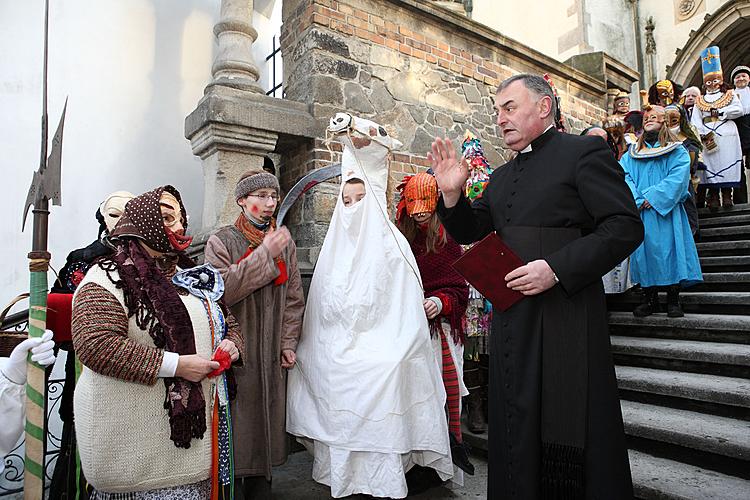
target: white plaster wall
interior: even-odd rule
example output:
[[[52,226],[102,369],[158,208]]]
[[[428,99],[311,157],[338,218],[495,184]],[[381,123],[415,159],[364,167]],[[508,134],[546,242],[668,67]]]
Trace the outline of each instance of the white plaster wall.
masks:
[[[632,11],[628,0],[585,0],[584,7],[589,20],[588,33],[588,43],[592,46],[594,51],[603,51],[627,66],[638,71],[634,35]]]
[[[676,56],[675,50],[684,46],[688,39],[691,30],[696,30],[703,24],[705,15],[714,12],[729,0],[704,0],[705,10],[697,13],[690,19],[677,23],[674,13],[674,3],[670,0],[640,0],[641,27],[643,28],[649,16],[654,16],[655,26],[654,36],[657,47],[656,69],[658,78],[662,79],[666,77],[666,66],[673,64]],[[645,50],[645,38],[643,42]]]
[[[68,0],[50,2],[49,81],[48,111],[50,141],[67,95],[69,99],[63,144],[62,207],[52,207],[49,237],[53,268],[60,269],[69,251],[87,245],[96,237],[97,223],[93,215],[103,196],[115,190],[125,189],[137,194],[166,183],[174,184],[181,192],[189,212],[192,232],[198,231],[204,194],[201,165],[184,136],[184,117],[194,109],[209,79],[216,44],[212,29],[219,15],[220,0]],[[0,134],[3,139],[0,166],[5,188],[0,204],[3,221],[0,225],[0,309],[13,297],[28,288],[27,258],[31,242],[31,213],[25,233],[21,234],[21,218],[26,194],[39,158],[44,0],[0,1],[0,107],[3,111]],[[267,30],[259,29],[259,42],[270,37]]]
[[[562,60],[579,52],[573,51],[562,58],[558,48],[558,38],[577,26],[578,22],[576,15],[568,17],[568,9],[576,0],[542,0],[526,1],[504,0],[474,0],[473,5],[472,19],[489,27],[510,38],[520,42],[551,57]]]

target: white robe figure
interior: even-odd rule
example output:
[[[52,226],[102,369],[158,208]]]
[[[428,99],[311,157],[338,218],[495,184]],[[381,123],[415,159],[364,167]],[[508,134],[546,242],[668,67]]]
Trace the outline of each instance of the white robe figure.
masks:
[[[734,94],[732,100],[725,106],[719,109],[719,119],[715,121],[708,121],[704,122],[704,118],[710,118],[710,112],[700,110],[698,103],[694,106],[691,121],[701,136],[713,131],[715,142],[717,146],[714,150],[703,149],[703,160],[707,167],[706,171],[698,171],[701,185],[712,188],[736,187],[740,184],[742,164],[742,155],[740,139],[737,127],[733,120],[743,115],[743,106],[738,95]],[[711,103],[717,101],[724,96],[724,92],[713,92],[702,96],[706,103]]]
[[[357,177],[365,182],[366,194],[361,201],[345,208],[340,194],[311,281],[301,338],[296,352],[297,364],[289,373],[287,396],[287,431],[297,437],[314,457],[313,479],[331,487],[331,495],[337,498],[359,493],[381,497],[404,498],[408,492],[404,474],[415,464],[434,468],[443,480],[449,479],[453,472],[444,406],[446,397],[441,376],[431,344],[428,324],[423,307],[423,293],[417,264],[407,241],[386,216],[387,154],[401,145],[375,123],[338,112],[328,129],[338,134],[345,147],[342,158],[342,189],[346,180]]]

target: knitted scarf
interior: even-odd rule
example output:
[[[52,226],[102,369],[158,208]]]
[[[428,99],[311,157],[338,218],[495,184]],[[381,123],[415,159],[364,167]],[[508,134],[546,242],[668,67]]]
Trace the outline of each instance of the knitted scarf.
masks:
[[[195,263],[183,252],[168,254],[158,260],[147,253],[139,239],[152,248],[166,248],[168,241],[158,201],[164,188],[159,188],[132,199],[128,204],[120,222],[112,234],[117,237],[114,255],[102,259],[97,263],[107,274],[109,278],[123,293],[128,316],[135,318],[137,326],[148,332],[157,348],[183,355],[196,354],[192,323],[188,312],[169,276],[165,276],[165,270],[176,265],[184,269],[194,267]],[[177,447],[189,448],[191,438],[202,438],[206,429],[205,402],[200,384],[177,377],[163,378],[166,393],[164,407],[168,411],[171,432],[170,438]],[[114,279],[110,273],[115,269],[120,279]],[[169,187],[171,192],[180,200],[179,195],[174,188]]]
[[[423,282],[425,297],[435,296],[441,299],[443,306],[441,314],[429,321],[431,334],[438,334],[441,329],[441,317],[446,318],[450,324],[452,337],[457,345],[462,345],[464,341],[464,321],[468,300],[468,286],[466,282],[452,267],[453,262],[461,256],[462,248],[447,234],[447,243],[435,253],[426,251],[426,236],[421,227],[411,245]]]
[[[254,226],[243,213],[240,213],[234,224],[235,226],[249,242],[248,249],[238,261],[241,261],[250,255],[257,247],[261,245],[266,234],[266,232]],[[288,280],[288,276],[286,264],[280,255],[273,260],[280,270],[279,276],[273,281],[274,285],[279,286],[283,284]],[[276,228],[275,219],[271,219],[269,228]]]

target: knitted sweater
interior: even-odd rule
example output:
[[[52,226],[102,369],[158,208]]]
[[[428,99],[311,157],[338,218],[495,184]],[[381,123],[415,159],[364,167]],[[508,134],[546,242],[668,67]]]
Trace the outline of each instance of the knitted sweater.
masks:
[[[208,430],[202,439],[194,439],[189,449],[177,448],[170,440],[169,418],[164,406],[165,393],[163,384],[155,384],[164,353],[156,348],[148,332],[138,327],[134,318],[127,319],[123,296],[99,266],[92,266],[77,290],[74,299],[72,328],[74,343],[85,367],[75,388],[74,403],[76,431],[81,461],[86,478],[95,489],[107,492],[133,492],[191,484],[210,478],[212,437]],[[181,297],[192,321],[197,354],[210,358],[212,353],[210,328],[205,308],[201,300],[191,295]],[[201,383],[206,404],[206,426],[211,430],[212,402],[212,379],[205,379]],[[115,270],[111,277],[117,278]]]

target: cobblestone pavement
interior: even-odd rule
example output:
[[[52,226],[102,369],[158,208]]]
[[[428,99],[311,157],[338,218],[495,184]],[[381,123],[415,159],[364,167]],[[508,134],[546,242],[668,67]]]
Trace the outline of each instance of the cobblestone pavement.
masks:
[[[273,470],[273,498],[281,500],[316,500],[331,499],[329,487],[317,483],[311,478],[312,470],[312,457],[306,452],[302,451],[292,454],[286,464]],[[465,486],[453,489],[445,487],[435,488],[416,496],[408,497],[423,500],[460,499],[486,499],[487,464],[485,458],[478,456],[471,456],[476,470],[475,476],[465,476]],[[361,495],[348,496],[346,500],[361,500],[373,498]]]

